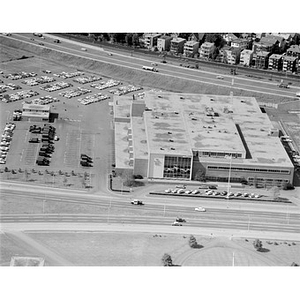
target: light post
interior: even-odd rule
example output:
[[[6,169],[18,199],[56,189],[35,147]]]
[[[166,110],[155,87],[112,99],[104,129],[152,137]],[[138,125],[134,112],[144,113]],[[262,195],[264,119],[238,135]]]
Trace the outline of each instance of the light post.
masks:
[[[228,199],[231,197],[229,196],[230,190],[230,185],[231,169],[232,159],[232,155],[228,156],[224,156],[228,159],[230,159],[229,170],[228,182],[227,191],[226,200],[227,198],[227,209],[228,207]]]

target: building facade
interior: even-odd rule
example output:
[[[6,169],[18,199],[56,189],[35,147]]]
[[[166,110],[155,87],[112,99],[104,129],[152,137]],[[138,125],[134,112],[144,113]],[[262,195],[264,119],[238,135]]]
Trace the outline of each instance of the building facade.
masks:
[[[197,53],[198,55],[199,43],[200,42],[192,41],[187,41],[184,45],[184,55],[187,57],[194,57]]]
[[[249,44],[249,40],[247,39],[235,39],[231,41],[231,46],[235,48],[240,48],[242,50],[247,49],[247,48]]]
[[[214,43],[206,42],[204,42],[199,49],[199,54],[200,58],[206,58],[206,59],[210,58],[213,52],[214,46],[215,48]]]
[[[184,50],[184,45],[186,41],[187,40],[182,38],[176,37],[171,40],[170,52],[173,54],[183,54]]]
[[[273,54],[269,57],[268,68],[270,70],[274,70],[281,71],[282,69],[283,62],[283,58],[282,57],[284,56],[277,54]]]
[[[253,57],[254,65],[257,68],[264,69],[268,68],[268,61],[270,54],[269,52],[264,51],[260,51],[256,53],[255,53]]]
[[[290,73],[293,73],[297,71],[298,63],[298,58],[293,56],[283,56],[283,66],[282,71]]]
[[[221,62],[233,65],[236,64],[238,64],[240,60],[240,56],[241,50],[240,48],[228,47],[229,48],[225,47],[224,48],[220,50],[221,56]]]
[[[170,48],[172,37],[168,36],[162,36],[157,39],[157,47],[160,52],[165,51],[170,51]]]
[[[250,66],[252,65],[253,55],[254,52],[252,50],[244,49],[245,50],[241,51],[240,60],[240,64],[246,66]]]
[[[144,44],[146,48],[151,49],[157,46],[157,44],[158,38],[162,35],[160,34],[153,33],[149,33],[144,35]]]

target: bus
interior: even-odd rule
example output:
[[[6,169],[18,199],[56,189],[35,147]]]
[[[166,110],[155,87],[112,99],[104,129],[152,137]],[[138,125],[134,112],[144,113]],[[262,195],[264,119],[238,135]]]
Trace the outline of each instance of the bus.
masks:
[[[143,66],[142,68],[145,70],[156,72],[158,72],[158,70],[157,69],[153,67]]]

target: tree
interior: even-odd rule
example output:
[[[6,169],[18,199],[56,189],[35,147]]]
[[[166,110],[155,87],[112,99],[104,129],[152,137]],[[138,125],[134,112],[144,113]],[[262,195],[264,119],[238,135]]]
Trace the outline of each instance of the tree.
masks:
[[[258,251],[261,251],[262,247],[262,243],[259,239],[255,239],[253,243],[254,248]]]
[[[162,258],[162,262],[164,266],[173,266],[173,264],[171,256],[169,254],[165,253]]]
[[[199,169],[196,173],[194,179],[194,180],[199,181],[203,181],[207,180],[205,178],[205,172],[203,170]]]
[[[29,173],[27,169],[24,170],[25,181],[27,181],[29,176]]]
[[[196,248],[197,247],[197,243],[196,239],[192,234],[189,239],[189,246],[192,248]]]
[[[133,44],[133,34],[131,33],[129,33],[125,35],[125,39],[126,43],[128,46],[132,46]]]

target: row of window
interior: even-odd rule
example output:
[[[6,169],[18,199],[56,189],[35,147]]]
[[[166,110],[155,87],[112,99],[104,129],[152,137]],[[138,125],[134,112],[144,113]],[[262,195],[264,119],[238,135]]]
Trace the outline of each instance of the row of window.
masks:
[[[256,172],[273,173],[279,173],[290,174],[290,170],[285,170],[267,169],[261,169],[247,168],[231,167],[231,170],[234,171],[241,171]],[[206,168],[211,169],[216,169],[225,170],[229,170],[229,167],[225,166],[209,166]]]
[[[242,156],[242,154],[240,153],[233,153],[217,152],[203,152],[199,151],[198,154],[200,156],[204,156],[215,157],[213,156],[219,157],[232,156],[234,158],[241,158]]]
[[[169,156],[165,156],[164,165],[164,177],[173,178],[190,178],[191,166],[191,158],[189,157],[181,157]]]

